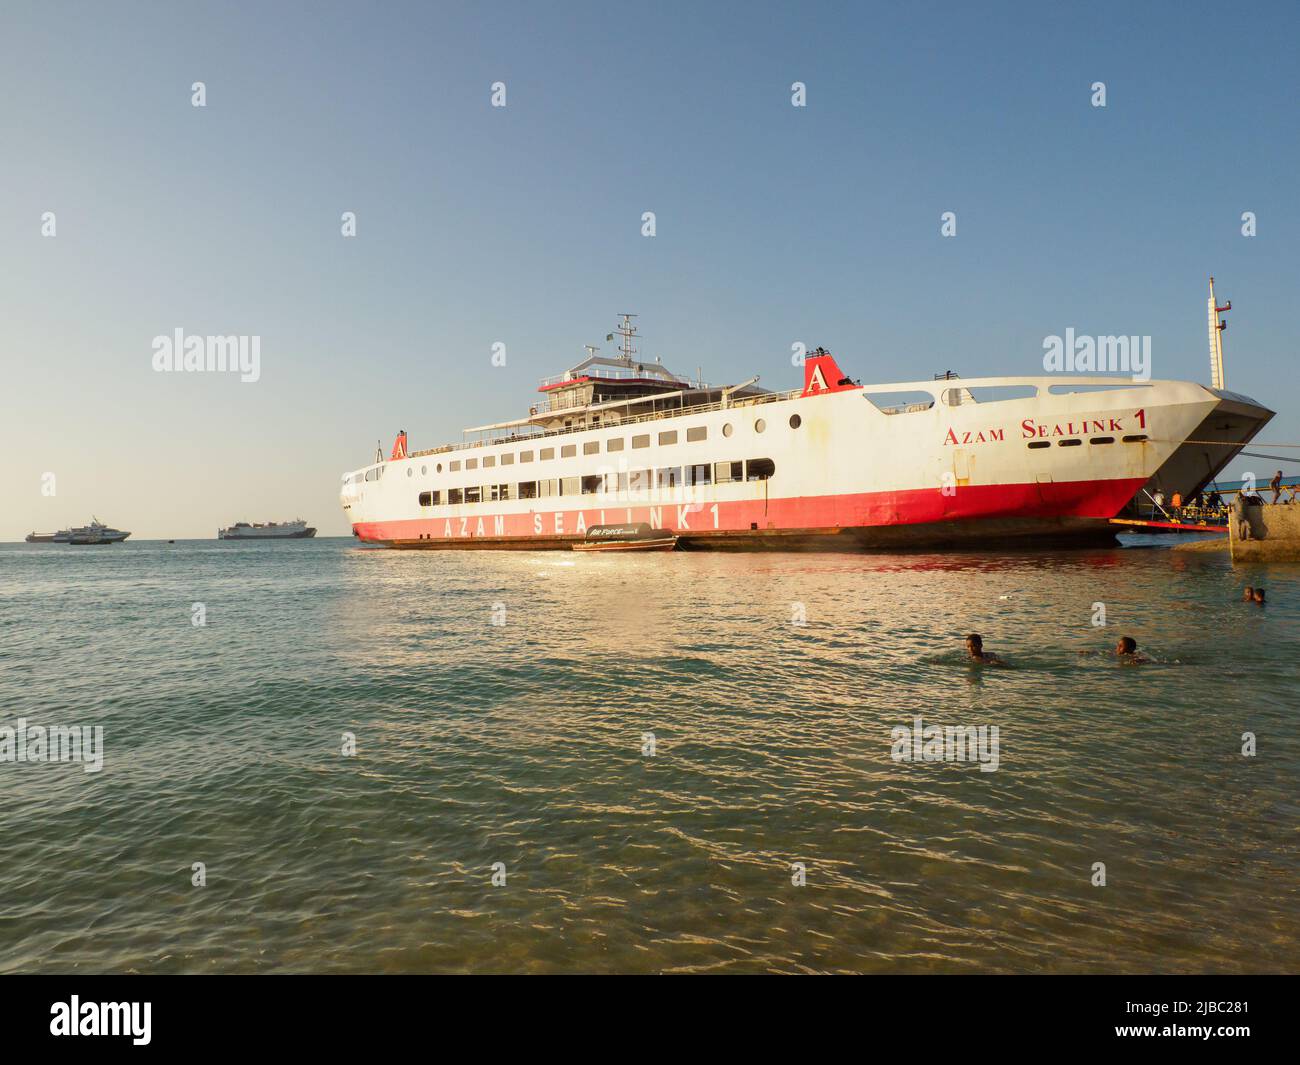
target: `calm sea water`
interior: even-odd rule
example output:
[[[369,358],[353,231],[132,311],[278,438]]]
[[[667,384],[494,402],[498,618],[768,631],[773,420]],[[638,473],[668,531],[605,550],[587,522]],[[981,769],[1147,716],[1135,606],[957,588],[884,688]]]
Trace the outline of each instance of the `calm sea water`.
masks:
[[[0,725],[103,725],[105,766],[0,763],[0,971],[1293,971],[1300,967],[1298,672],[1300,567],[1232,568],[1222,556],[1133,549],[1054,555],[663,555],[597,557],[566,553],[402,553],[324,540],[269,545],[204,542],[0,546]],[[891,728],[925,723],[1000,726],[1000,768],[892,760]],[[975,628],[1015,669],[979,669],[963,661],[961,635]],[[1099,654],[1130,633],[1155,661],[1126,668]],[[1261,609],[1238,602],[1244,583],[1266,584],[1271,605]],[[1257,735],[1258,755],[1242,757],[1242,732]],[[207,886],[191,886],[193,862],[205,863]],[[356,757],[341,754],[344,732],[356,734]],[[1107,626],[1093,627],[1094,603],[1105,604]],[[1105,862],[1106,886],[1092,885],[1095,862]]]

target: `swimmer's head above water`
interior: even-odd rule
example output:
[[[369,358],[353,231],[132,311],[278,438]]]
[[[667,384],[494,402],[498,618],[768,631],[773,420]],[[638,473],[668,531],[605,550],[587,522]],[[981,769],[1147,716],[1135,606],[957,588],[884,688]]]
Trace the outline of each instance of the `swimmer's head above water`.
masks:
[[[1146,662],[1150,660],[1138,653],[1137,643],[1132,637],[1124,636],[1119,639],[1115,649],[1116,656],[1122,661],[1131,663]]]
[[[987,663],[994,663],[1001,664],[1001,661],[995,654],[983,652],[983,640],[981,634],[971,633],[964,639],[969,660]]]

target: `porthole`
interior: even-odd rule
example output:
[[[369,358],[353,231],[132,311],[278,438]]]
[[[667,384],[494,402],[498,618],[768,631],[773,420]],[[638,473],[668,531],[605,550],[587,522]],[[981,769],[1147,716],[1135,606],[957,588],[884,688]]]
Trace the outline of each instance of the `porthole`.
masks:
[[[443,469],[441,462],[436,465],[436,472],[441,473]]]
[[[421,470],[421,472],[422,476],[427,474],[427,466],[422,465]]]
[[[789,419],[789,424],[791,428],[799,428],[801,424],[801,417],[797,414],[792,414]]]
[[[760,418],[755,421],[754,428],[757,433],[762,433],[766,427],[765,421]]]
[[[414,472],[413,467],[408,467],[406,473],[408,478],[413,476]]]
[[[733,433],[733,426],[729,423],[725,423],[722,430],[724,437],[731,437]]]

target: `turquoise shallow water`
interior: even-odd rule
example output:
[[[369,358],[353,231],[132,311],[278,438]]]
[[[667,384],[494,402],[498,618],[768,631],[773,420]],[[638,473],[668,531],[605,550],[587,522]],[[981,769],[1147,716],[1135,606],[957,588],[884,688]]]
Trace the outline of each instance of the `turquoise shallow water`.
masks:
[[[96,548],[0,546],[0,724],[103,725],[105,767],[0,763],[0,971],[1051,971],[1232,972],[1300,969],[1297,688],[1300,641],[1300,567],[1232,568],[1222,556],[1136,549],[1025,556],[669,555],[605,557],[555,553],[398,553],[324,540],[286,544],[138,543]],[[927,723],[1000,726],[1000,767],[893,761],[889,733],[920,713]],[[963,662],[959,637],[973,627],[1016,668],[978,669]],[[1106,649],[1127,632],[1156,660],[1136,668],[1077,651]],[[1271,604],[1263,610],[1238,602],[1244,583],[1266,584]],[[206,863],[207,887],[191,886],[191,863]],[[1256,757],[1241,756],[1244,731],[1259,737]],[[340,754],[344,731],[357,736],[356,757]],[[1091,884],[1093,862],[1106,863],[1106,887]],[[207,625],[190,624],[194,602],[206,604]],[[1106,604],[1107,627],[1091,625],[1096,602]],[[806,867],[806,886],[791,884],[794,862]]]

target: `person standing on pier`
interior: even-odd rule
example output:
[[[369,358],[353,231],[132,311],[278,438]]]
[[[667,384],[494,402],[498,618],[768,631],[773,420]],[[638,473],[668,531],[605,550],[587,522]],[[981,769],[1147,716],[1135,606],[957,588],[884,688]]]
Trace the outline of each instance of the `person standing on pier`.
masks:
[[[1238,492],[1233,504],[1234,520],[1237,524],[1238,536],[1242,541],[1251,539],[1251,529],[1247,514],[1247,501],[1246,494],[1243,490]]]
[[[1273,492],[1272,504],[1278,504],[1281,494],[1281,485],[1283,474],[1281,470],[1278,470],[1271,481],[1270,486]]]

